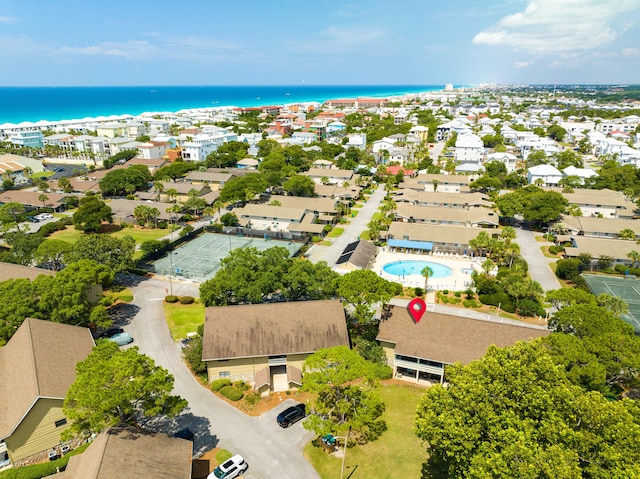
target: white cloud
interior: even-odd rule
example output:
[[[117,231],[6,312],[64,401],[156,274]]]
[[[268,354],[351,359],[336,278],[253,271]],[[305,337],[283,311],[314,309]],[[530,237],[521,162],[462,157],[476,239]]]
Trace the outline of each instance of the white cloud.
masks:
[[[56,53],[67,55],[105,56],[125,57],[129,59],[149,57],[157,48],[146,41],[130,41],[125,43],[119,42],[104,42],[97,45],[81,47],[69,47],[65,46],[58,49]]]
[[[532,60],[530,61],[518,61],[514,63],[514,66],[517,68],[524,68],[529,66],[533,64],[535,62]]]
[[[475,35],[472,42],[478,44],[507,46],[516,50],[538,55],[589,50],[613,43],[627,27],[629,13],[640,10],[640,3],[636,0],[619,0],[613,4],[608,0],[531,0],[523,11],[504,17],[488,29]]]
[[[623,48],[621,52],[622,56],[640,56],[640,48]]]
[[[0,23],[13,23],[17,22],[17,19],[13,17],[8,16],[4,16],[0,15]]]

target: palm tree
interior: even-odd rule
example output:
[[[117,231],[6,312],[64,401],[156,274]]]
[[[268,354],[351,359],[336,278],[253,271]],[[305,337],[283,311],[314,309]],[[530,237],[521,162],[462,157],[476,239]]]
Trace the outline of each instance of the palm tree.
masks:
[[[627,302],[622,299],[622,298],[604,293],[597,296],[597,304],[603,307],[615,315],[618,316],[624,315],[629,313],[629,308]]]
[[[38,200],[43,203],[43,208],[46,207],[46,201],[50,199],[49,198],[46,194],[41,194],[38,196]]]
[[[631,240],[635,239],[635,233],[632,229],[628,228],[624,228],[626,229],[621,230],[618,234],[619,239],[631,239]]]
[[[157,220],[160,213],[160,212],[157,208],[153,207],[149,207],[147,211],[148,217],[149,219],[153,219],[156,230],[158,226],[158,224]]]
[[[422,276],[425,278],[425,284],[424,288],[425,294],[426,296],[428,289],[428,282],[429,278],[433,276],[434,272],[432,268],[428,266],[425,266],[421,271]]]
[[[178,192],[175,188],[171,188],[166,191],[166,194],[169,200],[175,200],[178,194]]]
[[[633,250],[634,251],[630,251],[627,255],[628,258],[632,261],[633,267],[638,267],[638,264],[640,264],[640,252]]]

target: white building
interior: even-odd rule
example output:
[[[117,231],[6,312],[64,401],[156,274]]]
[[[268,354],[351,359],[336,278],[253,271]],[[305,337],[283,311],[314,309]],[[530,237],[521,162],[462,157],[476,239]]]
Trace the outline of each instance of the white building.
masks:
[[[477,165],[483,163],[484,153],[484,146],[481,138],[476,135],[468,132],[467,134],[459,135],[456,140],[454,158],[457,163],[472,163]]]
[[[580,180],[580,184],[584,185],[586,180],[590,178],[598,176],[597,172],[591,169],[585,168],[578,168],[572,165],[562,171],[564,177],[573,176],[577,176]]]
[[[563,177],[563,175],[555,166],[547,164],[532,166],[528,169],[527,178],[529,184],[538,184],[541,182],[543,186],[557,186],[560,181]]]
[[[500,162],[504,164],[508,173],[512,173],[516,170],[517,162],[517,157],[511,153],[503,152],[497,152],[487,155],[486,162],[492,161],[496,161]]]

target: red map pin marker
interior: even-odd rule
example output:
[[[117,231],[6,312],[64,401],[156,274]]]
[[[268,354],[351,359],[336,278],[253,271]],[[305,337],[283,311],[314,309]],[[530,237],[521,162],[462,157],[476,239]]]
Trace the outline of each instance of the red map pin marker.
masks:
[[[421,319],[426,310],[426,305],[425,301],[421,298],[416,297],[410,301],[407,308],[409,313],[413,319],[415,323],[418,323]]]

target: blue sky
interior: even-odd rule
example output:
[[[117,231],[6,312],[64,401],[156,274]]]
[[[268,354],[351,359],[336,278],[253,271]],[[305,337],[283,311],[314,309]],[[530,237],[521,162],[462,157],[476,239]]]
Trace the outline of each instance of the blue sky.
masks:
[[[363,84],[443,84],[472,85],[482,83],[640,83],[640,0],[358,0],[354,1],[258,0],[220,1],[113,0],[109,1],[37,0],[0,0],[0,86],[122,85]]]

